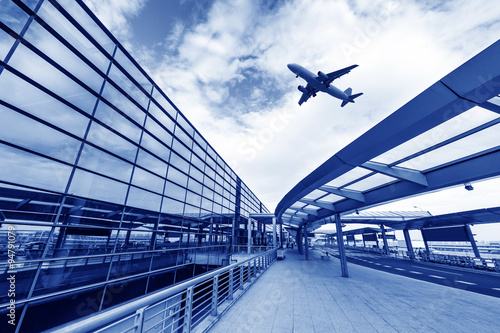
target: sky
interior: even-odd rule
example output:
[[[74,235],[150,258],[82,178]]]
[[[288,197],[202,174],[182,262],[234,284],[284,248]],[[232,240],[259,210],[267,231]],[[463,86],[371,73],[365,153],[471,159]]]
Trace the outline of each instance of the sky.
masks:
[[[136,59],[214,148],[267,207],[271,212],[288,191],[323,162],[435,82],[498,39],[500,28],[500,7],[496,0],[486,0],[479,3],[466,0],[443,1],[421,0],[394,1],[352,0],[167,0],[84,0],[87,4]],[[500,179],[474,183],[475,191],[466,191],[461,187],[404,200],[390,205],[377,207],[378,210],[426,210],[435,215],[464,210],[500,206],[497,199]],[[301,94],[296,87],[304,83],[288,70],[287,63],[299,63],[313,72],[322,71],[326,73],[354,64],[360,66],[333,83],[342,90],[352,86],[353,93],[364,92],[355,102],[340,109],[340,102],[327,95],[319,94],[301,106],[297,104]]]

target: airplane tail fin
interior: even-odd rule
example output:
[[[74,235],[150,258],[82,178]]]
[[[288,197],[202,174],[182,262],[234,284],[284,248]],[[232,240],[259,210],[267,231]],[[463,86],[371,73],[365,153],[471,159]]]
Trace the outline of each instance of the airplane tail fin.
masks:
[[[351,95],[352,94],[352,90],[351,88],[347,88],[344,92],[348,97],[348,100],[346,100],[341,103],[341,107],[343,107],[349,103],[349,102],[354,103],[354,99],[362,95],[363,95],[363,93],[359,93]]]

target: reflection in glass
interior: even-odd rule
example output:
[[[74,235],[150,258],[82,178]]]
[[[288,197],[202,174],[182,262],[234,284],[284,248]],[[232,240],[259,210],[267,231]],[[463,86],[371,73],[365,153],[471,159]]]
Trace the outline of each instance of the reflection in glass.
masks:
[[[0,144],[0,180],[17,184],[31,186],[59,192],[64,192],[71,171],[71,167],[48,159]]]
[[[82,151],[78,166],[97,172],[101,174],[127,182],[130,180],[132,169],[132,164],[117,158],[87,144],[86,143]]]
[[[153,116],[157,121],[160,124],[170,131],[170,133],[174,133],[174,122],[171,117],[170,117],[163,111],[158,107],[154,101],[151,101],[148,111],[150,116]]]
[[[94,198],[98,200],[104,200],[112,203],[123,204],[125,199],[125,195],[127,191],[127,185],[123,183],[115,181],[82,170],[76,169],[69,191],[69,193],[79,196]]]
[[[155,176],[155,175],[140,168],[135,168],[133,177],[132,182],[133,184],[155,192],[161,194],[163,193],[163,189],[165,180],[159,177]]]
[[[149,99],[133,82],[129,80],[129,78],[122,73],[115,64],[113,64],[108,75],[110,79],[129,95],[132,98],[143,108],[146,109],[148,104]]]
[[[128,116],[133,120],[140,126],[144,125],[145,113],[139,107],[134,104],[125,96],[118,91],[111,83],[107,82],[104,87],[102,95],[106,100],[112,104],[119,110]]]
[[[86,90],[47,62],[21,44],[19,44],[14,56],[9,62],[10,65],[40,84],[52,91],[87,113],[91,114],[94,108],[97,99]],[[24,97],[26,92],[22,92]]]
[[[88,140],[98,146],[103,148],[128,160],[132,162],[134,161],[137,153],[137,147],[120,136],[112,132],[106,128],[94,121],[91,126],[88,136]]]
[[[160,210],[160,204],[161,198],[159,195],[134,187],[136,186],[131,186],[127,202],[127,205],[139,208],[156,211]]]
[[[157,175],[161,177],[165,177],[166,172],[167,168],[167,164],[164,162],[158,159],[152,155],[141,149],[140,148],[137,160],[137,164],[140,165],[149,171],[156,173]]]
[[[139,142],[141,131],[140,127],[137,126],[124,117],[104,102],[100,101],[97,108],[96,112],[95,117],[104,123],[112,128],[119,133],[127,134],[126,135],[127,138],[137,143]]]
[[[9,142],[14,142],[19,146],[71,163],[75,163],[76,155],[81,144],[80,142],[39,122],[11,110],[0,105],[0,133],[0,139]]]
[[[5,60],[5,58],[12,47],[14,45],[15,39],[2,30],[0,28],[0,58],[1,60]]]
[[[18,34],[20,34],[27,21],[29,17],[27,13],[25,12],[11,1],[2,1],[2,12],[1,14],[2,22]],[[4,17],[7,18],[9,19],[4,19]]]
[[[7,102],[19,108],[70,132],[80,137],[83,137],[90,118],[88,118],[55,99],[46,94],[32,85],[6,70],[4,70],[0,76],[0,91],[2,91],[2,99]]]

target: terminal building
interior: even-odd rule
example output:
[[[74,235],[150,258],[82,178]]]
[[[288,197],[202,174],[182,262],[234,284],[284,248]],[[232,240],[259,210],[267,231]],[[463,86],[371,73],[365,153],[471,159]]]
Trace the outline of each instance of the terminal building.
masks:
[[[4,16],[13,19],[0,21],[0,296],[1,332],[37,332],[55,329],[60,332],[184,332],[208,330],[275,261],[279,247],[292,242],[309,259],[308,234],[325,223],[336,223],[336,232],[325,239],[336,246],[343,276],[348,277],[344,238],[348,246],[361,233],[365,241],[377,241],[380,232],[382,253],[389,255],[386,231],[403,230],[408,258],[416,261],[408,231],[421,230],[429,257],[428,241],[469,241],[476,257],[480,258],[469,224],[499,222],[500,207],[440,217],[423,214],[400,214],[391,212],[379,217],[361,211],[394,200],[460,185],[470,191],[472,182],[500,176],[500,149],[496,140],[500,121],[500,40],[447,75],[319,166],[293,188],[271,213],[117,40],[82,1],[63,0],[15,1],[1,4]],[[366,223],[377,227],[343,233],[344,224]],[[3,319],[14,312],[15,327]],[[7,292],[14,284],[15,296]]]

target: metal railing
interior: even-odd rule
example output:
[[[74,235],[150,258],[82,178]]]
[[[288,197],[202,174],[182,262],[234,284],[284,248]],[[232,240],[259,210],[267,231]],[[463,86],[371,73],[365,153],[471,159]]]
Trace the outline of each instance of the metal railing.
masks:
[[[209,316],[217,316],[223,304],[225,310],[235,302],[262,273],[275,261],[277,249],[272,249],[240,262],[229,265],[178,284],[166,289],[143,297],[125,304],[55,328],[52,332],[87,332],[92,331],[101,333],[116,332],[128,333],[145,332],[190,332]]]

